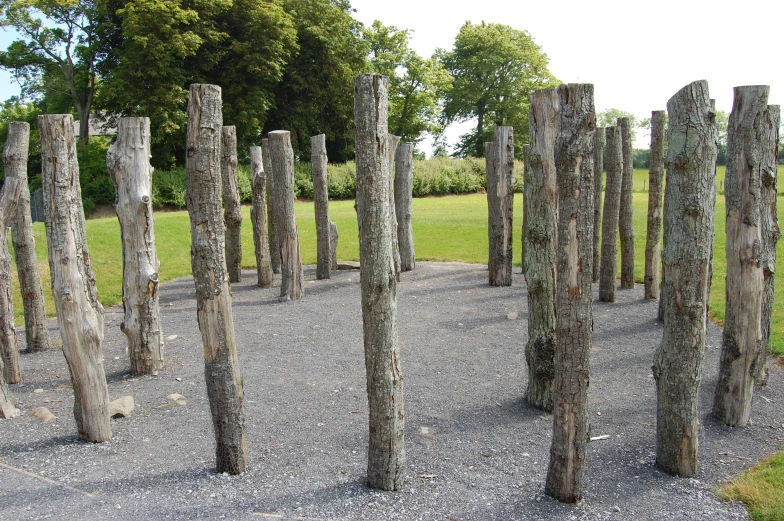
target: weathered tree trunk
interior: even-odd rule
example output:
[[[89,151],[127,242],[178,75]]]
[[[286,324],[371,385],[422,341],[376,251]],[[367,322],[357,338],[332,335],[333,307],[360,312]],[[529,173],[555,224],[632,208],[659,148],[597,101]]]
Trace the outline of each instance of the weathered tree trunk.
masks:
[[[389,192],[389,212],[391,225],[392,241],[392,251],[396,281],[400,283],[401,265],[401,259],[399,249],[397,230],[398,230],[398,224],[395,205],[394,184],[395,172],[394,174],[396,152],[400,142],[401,138],[392,134],[388,135],[389,143],[387,149],[390,174],[389,180],[390,184]]]
[[[660,287],[662,205],[664,162],[664,141],[665,111],[653,111],[651,121],[651,136],[647,228],[645,259],[645,299],[654,300],[659,299]]]
[[[570,84],[558,86],[559,110],[559,122],[555,148],[555,159],[557,172],[558,214],[556,305],[557,326],[556,335],[553,428],[552,446],[545,491],[549,495],[563,502],[573,503],[582,499],[586,452],[588,437],[587,398],[590,370],[590,354],[593,317],[592,313],[593,175],[595,116],[592,84]]]
[[[242,243],[241,232],[242,216],[237,177],[237,142],[235,126],[223,126],[222,131],[222,147],[221,174],[225,225],[226,229],[226,262],[230,282],[235,283],[241,281],[242,260]]]
[[[123,292],[124,320],[120,327],[127,337],[131,375],[155,375],[163,364],[163,336],[160,325],[159,308],[159,262],[156,251],[152,202],[152,168],[149,162],[150,154],[150,118],[120,118],[117,139],[107,152],[107,168],[114,182],[117,195],[115,209],[120,222],[123,251]]]
[[[602,198],[603,176],[603,154],[605,142],[605,128],[596,128],[595,134],[594,153],[594,223],[593,246],[593,269],[592,280],[594,283],[599,282],[600,276],[601,256],[600,245],[602,214]]]
[[[706,304],[710,254],[714,224],[713,182],[715,171],[717,130],[710,106],[707,81],[701,80],[687,85],[669,100],[667,106],[669,116],[667,166],[665,197],[664,232],[667,239],[663,248],[664,280],[661,296],[664,310],[664,328],[662,341],[655,355],[653,371],[657,386],[657,465],[666,472],[683,477],[696,473],[699,419],[697,409],[699,384],[701,379],[706,342]]]
[[[621,194],[621,183],[623,164],[620,127],[606,127],[607,169],[602,227],[602,244],[599,295],[599,299],[603,302],[615,302],[617,265],[617,243]]]
[[[491,183],[495,186],[497,177],[494,164],[494,144],[491,142],[484,142],[485,164],[486,170],[485,174],[486,180],[486,193],[488,204],[488,270],[493,262],[492,259],[494,250],[493,245],[495,239],[493,233],[494,229],[490,222],[492,212],[490,189]]]
[[[402,143],[398,145],[395,157],[394,195],[395,203],[395,210],[398,223],[397,232],[401,271],[409,271],[415,269],[415,254],[413,234],[412,209],[413,174],[413,145]]]
[[[14,135],[19,138],[19,147],[13,157],[13,164],[5,167],[6,178],[16,176],[22,181],[22,189],[14,218],[11,222],[12,238],[22,299],[24,309],[27,352],[43,351],[53,347],[47,330],[43,291],[36,253],[30,209],[30,194],[28,186],[27,168],[29,133],[29,124],[22,122],[9,122],[9,136]]]
[[[493,168],[488,170],[487,185],[489,244],[489,282],[491,286],[510,286],[512,282],[512,229],[514,182],[514,153],[513,130],[510,126],[498,126],[495,130],[492,155],[485,160],[492,161]]]
[[[277,225],[280,244],[281,272],[282,276],[280,300],[301,300],[303,293],[303,270],[301,260],[299,240],[294,207],[294,175],[293,170],[294,156],[288,131],[274,131],[269,133],[272,174],[275,178],[273,185],[276,192],[273,196],[279,209]]]
[[[272,287],[273,275],[270,254],[270,247],[267,232],[267,200],[266,188],[268,184],[267,179],[268,175],[265,171],[263,164],[262,148],[258,146],[250,147],[252,198],[252,204],[250,213],[253,230],[254,246],[257,267],[258,285],[263,288]]]
[[[635,234],[633,224],[633,152],[631,138],[631,131],[629,118],[618,118],[618,125],[620,129],[622,145],[623,169],[621,184],[621,192],[619,214],[619,231],[621,247],[621,289],[629,289],[634,287],[634,269],[635,259],[634,240]]]
[[[382,76],[362,75],[355,78],[356,162],[357,168],[357,206],[360,240],[361,292],[369,416],[368,485],[383,490],[397,490],[401,488],[406,467],[404,439],[405,424],[404,417],[403,382],[398,341],[396,287],[392,249],[392,233],[388,207],[391,171],[387,125],[388,103],[388,78]]]
[[[716,418],[730,426],[745,426],[749,420],[762,338],[761,325],[762,301],[764,290],[764,276],[761,255],[762,234],[761,223],[761,200],[762,176],[770,150],[770,133],[775,131],[768,127],[770,121],[766,116],[769,86],[745,86],[735,88],[733,109],[729,117],[727,143],[727,164],[725,182],[726,220],[726,287],[725,320],[718,381],[714,396],[713,413]]]
[[[764,277],[764,287],[762,299],[761,324],[762,337],[759,358],[756,364],[758,371],[756,380],[759,385],[764,386],[768,382],[767,361],[768,347],[771,330],[771,321],[774,299],[774,283],[776,260],[776,246],[781,235],[778,223],[777,212],[777,166],[780,118],[780,107],[776,105],[769,105],[765,114],[766,125],[772,130],[766,133],[768,150],[764,157],[764,161],[761,176],[760,212],[761,222],[761,248],[760,259]]]
[[[529,206],[528,202],[533,196],[529,191],[528,179],[530,168],[531,168],[529,154],[531,154],[532,145],[528,144],[523,144],[523,219],[521,233],[521,272],[524,276],[527,272],[526,233],[529,224],[528,221]]]
[[[216,444],[216,466],[219,473],[239,474],[247,469],[247,460],[243,385],[238,364],[229,284],[225,257],[225,233],[222,212],[222,190],[220,178],[222,113],[220,87],[203,84],[191,84],[189,93],[186,155],[186,200],[190,217],[192,245],[191,250],[192,270],[195,284],[198,322],[201,333],[205,360],[205,376]]]
[[[111,438],[109,397],[103,362],[102,344],[104,335],[103,308],[99,301],[87,243],[85,228],[72,115],[38,115],[41,144],[44,208],[52,287],[63,351],[68,365],[74,392],[74,414],[79,434],[83,439],[93,442],[107,441]]]
[[[328,180],[327,169],[328,161],[326,149],[325,134],[321,134],[311,137],[311,161],[314,191],[314,205],[317,240],[317,279],[330,279],[332,270],[336,269],[336,241],[333,241],[333,231],[337,235],[337,226],[330,220],[329,213],[328,188]]]
[[[556,338],[555,296],[557,227],[558,219],[558,198],[554,150],[558,123],[558,89],[547,89],[532,92],[530,96],[530,144],[526,156],[527,171],[524,180],[524,199],[526,215],[526,226],[524,238],[528,309],[528,339],[525,350],[528,373],[526,400],[533,406],[546,411],[553,411],[552,395]]]
[[[271,154],[269,146],[269,139],[265,138],[261,140],[263,167],[266,174],[267,216],[268,235],[270,252],[270,261],[274,274],[280,274],[281,270],[280,245],[279,234],[279,205],[276,200],[275,177],[272,168]]]

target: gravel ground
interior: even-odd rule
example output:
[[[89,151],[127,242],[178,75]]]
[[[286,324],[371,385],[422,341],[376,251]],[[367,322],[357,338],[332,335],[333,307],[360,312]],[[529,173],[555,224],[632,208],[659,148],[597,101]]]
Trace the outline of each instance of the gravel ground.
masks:
[[[707,416],[716,379],[721,329],[711,324],[701,399],[702,421],[699,471],[694,479],[675,479],[654,468],[655,389],[650,366],[663,329],[655,320],[657,303],[642,301],[642,287],[620,291],[618,304],[594,303],[595,325],[589,416],[593,436],[610,435],[609,439],[589,443],[585,499],[580,505],[562,505],[543,495],[553,418],[527,406],[521,397],[526,381],[524,354],[527,310],[524,279],[516,273],[512,288],[489,288],[486,267],[466,264],[421,263],[399,283],[398,314],[405,386],[408,477],[403,492],[379,493],[365,487],[367,423],[358,271],[341,271],[329,281],[316,281],[313,267],[306,268],[306,298],[300,303],[277,303],[278,289],[259,289],[252,271],[233,287],[234,317],[245,389],[250,471],[237,477],[214,474],[212,437],[192,279],[181,279],[161,285],[161,299],[167,364],[157,377],[130,378],[128,374],[120,307],[107,309],[104,354],[111,398],[132,394],[138,406],[129,418],[113,420],[114,438],[106,444],[84,444],[75,434],[68,371],[60,351],[22,355],[25,383],[11,387],[22,417],[0,422],[0,519],[7,521],[42,519],[178,519],[284,519],[569,520],[745,519],[743,506],[719,502],[714,493],[716,486],[784,445],[784,381],[780,368],[771,367],[770,385],[755,397],[752,426],[741,429],[726,428]],[[26,413],[44,405],[58,416],[54,423],[44,424]],[[187,403],[179,406],[166,400],[170,393],[182,393]]]

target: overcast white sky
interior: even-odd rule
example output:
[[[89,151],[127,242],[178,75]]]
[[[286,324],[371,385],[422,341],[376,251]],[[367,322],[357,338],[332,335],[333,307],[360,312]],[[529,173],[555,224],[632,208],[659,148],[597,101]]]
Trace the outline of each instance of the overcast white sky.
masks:
[[[518,2],[511,1],[423,0],[397,0],[393,2],[374,0],[351,0],[356,18],[368,25],[377,18],[386,24],[413,30],[411,45],[420,55],[430,56],[437,47],[450,48],[459,29],[466,20],[474,22],[502,23],[528,31],[549,57],[551,71],[563,82],[594,83],[596,111],[612,107],[631,112],[640,118],[649,117],[651,110],[665,110],[667,100],[679,89],[694,80],[706,79],[719,109],[729,112],[732,106],[733,86],[765,83],[771,86],[770,104],[784,104],[784,39],[779,28],[784,14],[784,3],[780,0],[747,0],[732,3],[702,0],[659,0],[655,2],[641,2],[637,0],[574,0]],[[18,93],[18,87],[0,70],[0,101]],[[0,48],[6,48],[14,37],[8,31],[0,31]],[[468,125],[449,129],[447,137],[452,144]],[[637,146],[647,146],[647,138],[641,133]]]

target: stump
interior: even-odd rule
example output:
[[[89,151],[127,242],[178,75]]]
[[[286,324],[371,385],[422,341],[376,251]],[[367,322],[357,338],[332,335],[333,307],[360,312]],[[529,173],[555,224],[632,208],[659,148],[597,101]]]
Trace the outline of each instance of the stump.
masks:
[[[607,163],[607,170],[602,227],[602,245],[600,275],[599,298],[602,302],[615,302],[617,263],[617,244],[621,190],[621,182],[623,163],[620,131],[619,127],[607,127],[605,131],[606,137]]]
[[[327,167],[328,161],[326,150],[325,134],[311,137],[311,161],[314,190],[314,206],[317,241],[317,265],[316,276],[318,280],[329,279],[332,273],[337,267],[336,251],[337,243],[337,226],[330,220],[329,212]]]
[[[252,203],[250,213],[253,230],[254,248],[257,271],[257,284],[264,289],[272,286],[273,278],[267,227],[267,200],[266,188],[268,184],[267,180],[268,176],[263,167],[262,147],[250,147],[249,151],[251,166]]]
[[[645,299],[654,300],[659,298],[660,291],[661,241],[663,180],[664,170],[664,143],[665,111],[653,111],[651,121],[651,135],[647,226],[645,260]]]
[[[495,130],[493,145],[486,160],[489,165],[492,161],[492,168],[487,169],[488,230],[489,238],[489,285],[494,286],[510,286],[512,282],[512,228],[514,185],[514,152],[513,129],[508,126],[498,126]]]
[[[226,262],[230,282],[235,283],[241,281],[242,260],[242,243],[241,232],[242,216],[237,177],[237,142],[235,126],[223,126],[222,131],[222,146],[221,175],[225,225],[226,229]]]
[[[274,274],[280,274],[280,244],[278,226],[279,203],[276,201],[275,178],[273,174],[268,137],[261,140],[263,168],[266,174],[267,214],[268,237],[270,252],[270,261]]]
[[[413,233],[412,210],[413,175],[413,145],[405,143],[399,143],[395,156],[394,197],[397,222],[397,236],[401,271],[409,271],[415,269],[415,254]]]
[[[592,279],[594,283],[599,282],[601,261],[600,244],[602,216],[602,200],[603,178],[603,156],[605,141],[605,128],[596,128],[595,132],[594,155],[594,222],[593,245],[593,270]]]
[[[634,268],[635,260],[634,239],[635,235],[633,223],[633,152],[631,138],[631,131],[629,118],[617,118],[621,136],[623,164],[622,171],[619,216],[619,222],[618,226],[621,246],[621,289],[634,289]]]

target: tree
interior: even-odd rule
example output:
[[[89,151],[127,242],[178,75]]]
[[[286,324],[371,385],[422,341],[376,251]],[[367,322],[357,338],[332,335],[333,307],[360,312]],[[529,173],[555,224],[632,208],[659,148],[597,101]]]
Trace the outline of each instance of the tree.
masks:
[[[97,87],[96,63],[99,49],[97,34],[99,11],[97,4],[88,0],[6,0],[2,6],[3,11],[0,17],[0,26],[13,28],[22,36],[10,45],[6,51],[0,53],[0,67],[11,72],[19,83],[25,97],[38,98],[63,81],[80,121],[79,136],[80,141],[87,141],[89,137],[89,118]]]
[[[444,124],[476,118],[477,122],[476,130],[461,137],[461,141],[457,148],[457,156],[474,155],[481,158],[484,154],[484,142],[490,141],[495,126],[514,126],[517,138],[515,145],[515,155],[522,158],[522,145],[529,132],[528,127],[529,95],[532,91],[554,86],[559,83],[547,68],[548,58],[527,31],[518,30],[504,24],[473,24],[467,21],[459,31],[452,50],[437,49],[436,55],[453,78],[451,88],[444,92],[444,109],[442,120]]]
[[[632,143],[634,143],[637,135],[635,129],[636,128],[641,128],[641,124],[633,114],[616,108],[608,108],[596,113],[597,119],[596,127],[612,127],[618,125],[617,120],[621,118],[628,118],[629,120],[631,139]],[[650,120],[647,118],[648,124],[648,128],[650,128]]]

